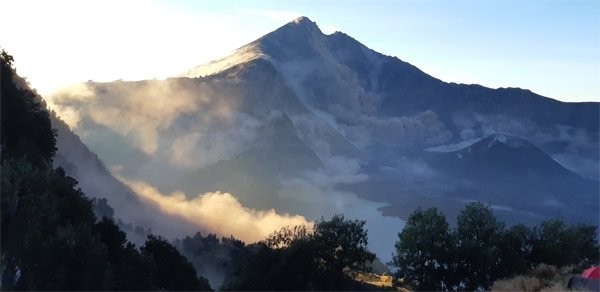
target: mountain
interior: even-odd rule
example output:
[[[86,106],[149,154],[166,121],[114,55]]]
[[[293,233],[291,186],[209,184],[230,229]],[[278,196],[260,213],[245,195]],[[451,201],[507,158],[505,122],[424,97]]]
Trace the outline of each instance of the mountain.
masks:
[[[466,180],[476,182],[480,189],[481,196],[472,199],[487,201],[492,201],[499,206],[505,206],[504,211],[509,211],[511,206],[520,206],[521,211],[527,210],[541,215],[545,213],[561,215],[573,221],[586,221],[586,214],[593,214],[600,207],[598,193],[599,185],[597,180],[582,177],[565,168],[532,143],[517,137],[499,134],[489,136],[470,146],[458,151],[439,154],[439,159],[436,163],[436,168],[452,177],[456,181]]]
[[[309,108],[329,118],[329,122],[342,132],[344,136],[356,145],[380,143],[389,143],[407,146],[418,144],[434,145],[451,144],[470,139],[481,138],[496,132],[512,133],[531,140],[557,159],[573,168],[577,173],[598,178],[598,129],[599,112],[597,103],[564,103],[518,88],[506,88],[492,89],[477,85],[445,83],[423,72],[414,66],[396,58],[383,55],[368,48],[344,33],[323,34],[315,23],[305,17],[301,17],[241,48],[224,59],[194,68],[183,75],[190,77],[204,76],[222,72],[243,63],[250,63],[260,60],[268,60],[277,68],[287,83]],[[425,113],[435,113],[425,121],[419,117]],[[573,140],[582,141],[582,145]]]
[[[482,200],[491,204],[507,218],[516,218],[511,210],[518,210],[525,220],[536,221],[562,214],[577,222],[597,220],[599,163],[599,103],[566,103],[538,95],[528,90],[515,88],[492,89],[477,85],[446,83],[397,58],[375,52],[344,33],[323,34],[316,23],[305,17],[301,17],[238,49],[225,58],[195,67],[179,76],[163,80],[96,82],[83,83],[58,93],[51,99],[58,110],[72,117],[69,124],[88,146],[109,166],[121,168],[123,176],[149,182],[165,193],[182,189],[189,197],[209,190],[234,192],[244,204],[252,208],[276,208],[290,201],[283,193],[292,186],[310,193],[305,198],[328,197],[343,212],[348,204],[341,202],[354,194],[365,200],[389,204],[381,209],[384,213],[404,218],[417,206],[437,206],[452,215],[470,200]]]
[[[524,139],[504,134],[493,134],[459,150],[447,152],[415,151],[387,164],[380,161],[374,165],[368,165],[370,177],[368,181],[340,186],[345,190],[353,191],[362,197],[388,202],[388,206],[379,209],[387,216],[406,216],[419,207],[436,207],[444,211],[449,218],[457,217],[465,202],[480,201],[488,203],[501,218],[509,223],[514,224],[525,222],[534,223],[558,216],[573,222],[586,222],[594,225],[596,212],[600,207],[598,192],[600,186],[598,180],[583,177],[562,166],[534,144]]]
[[[451,167],[456,167],[459,172],[469,172],[473,174],[491,173],[516,175],[517,174],[525,179],[533,179],[533,177],[527,177],[527,174],[533,174],[562,177],[565,179],[576,178],[581,178],[572,172],[566,169],[533,144],[526,140],[518,137],[501,134],[493,134],[461,150],[442,154],[450,159]]]

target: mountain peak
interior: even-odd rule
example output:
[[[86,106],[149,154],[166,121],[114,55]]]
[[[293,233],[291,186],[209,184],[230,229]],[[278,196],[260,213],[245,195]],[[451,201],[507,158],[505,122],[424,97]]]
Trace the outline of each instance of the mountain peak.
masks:
[[[274,31],[266,35],[267,36],[273,34],[283,33],[288,34],[292,34],[296,35],[300,33],[306,35],[315,34],[320,35],[322,33],[317,24],[317,23],[305,16],[300,16],[293,20],[280,27]]]
[[[298,58],[313,58],[324,54],[327,50],[327,44],[326,35],[323,34],[315,22],[306,17],[302,16],[284,25],[272,32],[267,34],[249,45],[257,47],[263,53],[276,60],[290,60]]]
[[[289,33],[293,32],[297,33],[301,31],[305,33],[312,34],[321,35],[322,33],[316,22],[312,21],[312,20],[305,16],[300,16],[282,26],[274,31],[275,32],[283,30],[285,33]]]
[[[521,148],[530,144],[530,142],[522,138],[514,136],[498,133],[494,133],[496,134],[489,135],[487,139],[491,140],[491,143],[502,143],[507,145],[512,148]]]
[[[291,22],[292,23],[303,25],[316,25],[316,23],[309,19],[309,18],[305,16],[302,16],[298,17]]]
[[[533,145],[528,141],[519,137],[508,135],[500,133],[496,133],[486,137],[478,142],[468,147],[466,151],[473,152],[482,152],[487,151],[493,148],[500,147],[506,147],[514,149],[527,148]]]

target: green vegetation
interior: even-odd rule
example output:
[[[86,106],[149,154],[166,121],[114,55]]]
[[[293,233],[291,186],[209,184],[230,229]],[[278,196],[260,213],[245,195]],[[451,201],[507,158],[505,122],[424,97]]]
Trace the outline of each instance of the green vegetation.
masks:
[[[552,265],[541,264],[532,268],[525,273],[511,278],[498,280],[494,282],[490,289],[494,291],[564,291],[568,290],[567,285],[569,278],[573,273],[574,266],[566,266],[559,269]]]
[[[401,274],[407,282],[413,283],[415,288],[422,290],[440,290],[444,288],[442,283],[448,283],[453,259],[453,252],[448,248],[456,245],[451,241],[454,239],[451,233],[447,222],[443,214],[432,208],[424,211],[419,209],[411,214],[404,229],[399,235],[399,240],[396,244],[397,253],[393,259],[393,265],[400,268]]]
[[[248,246],[251,253],[232,278],[223,288],[227,290],[351,290],[358,289],[357,283],[344,272],[345,268],[356,271],[367,271],[366,264],[373,261],[375,255],[366,250],[367,240],[367,232],[364,228],[365,221],[345,219],[342,215],[337,215],[330,220],[317,222],[311,232],[302,227],[286,228],[272,235],[264,241]]]
[[[141,248],[143,257],[153,262],[156,267],[156,286],[166,290],[206,290],[210,288],[207,280],[203,278],[198,278],[194,268],[185,257],[181,255],[175,247],[161,237],[157,237],[150,235],[145,243]]]
[[[187,236],[180,240],[175,240],[174,244],[193,264],[197,271],[211,281],[213,287],[219,287],[225,280],[236,272],[249,256],[250,252],[245,243],[232,237],[222,237],[220,241],[215,234],[209,234],[205,237],[198,231],[193,237]]]
[[[2,144],[1,152],[3,161],[9,158],[26,157],[27,161],[37,167],[49,167],[56,150],[56,140],[55,135],[51,128],[50,118],[44,102],[36,93],[29,89],[23,80],[15,78],[14,70],[12,67],[13,57],[1,50],[0,55],[1,97],[1,115],[2,123],[0,129],[0,133]]]
[[[37,94],[29,89],[25,81],[17,76],[12,66],[13,57],[2,51],[0,55],[1,97],[1,216],[1,290],[210,290],[206,279],[197,276],[193,266],[170,243],[159,237],[149,236],[141,251],[126,240],[125,233],[107,216],[98,222],[92,207],[92,202],[77,186],[77,181],[65,175],[63,169],[52,169],[52,160],[56,150],[56,139],[51,127],[49,114],[43,101]]]
[[[600,247],[596,237],[597,227],[582,224],[570,226],[560,219],[546,221],[531,229],[524,225],[516,225],[506,230],[504,224],[496,219],[490,207],[480,203],[469,203],[458,217],[456,230],[450,230],[444,216],[437,209],[417,210],[410,215],[406,226],[399,236],[393,261],[393,265],[398,268],[398,275],[413,287],[419,290],[428,290],[459,289],[474,290],[480,288],[488,289],[497,279],[507,278],[526,273],[540,264],[551,265],[561,268],[572,265],[577,272],[593,264],[598,264],[600,255]],[[526,277],[518,277],[515,285],[525,285],[530,280]],[[509,285],[504,282],[497,285]]]

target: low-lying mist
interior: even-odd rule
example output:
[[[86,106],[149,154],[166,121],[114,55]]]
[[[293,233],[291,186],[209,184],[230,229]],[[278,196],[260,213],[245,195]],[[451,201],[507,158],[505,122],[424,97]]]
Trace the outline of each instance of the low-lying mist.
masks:
[[[184,193],[177,191],[167,195],[160,193],[157,189],[142,181],[132,181],[121,178],[142,200],[157,207],[163,212],[171,216],[179,217],[196,226],[199,230],[203,230],[223,236],[228,236],[232,235],[236,238],[248,243],[252,243],[263,239],[275,231],[287,226],[312,226],[312,222],[309,222],[304,216],[285,214],[279,214],[273,209],[263,211],[245,207],[232,194],[218,192],[199,194],[194,198],[190,199]]]

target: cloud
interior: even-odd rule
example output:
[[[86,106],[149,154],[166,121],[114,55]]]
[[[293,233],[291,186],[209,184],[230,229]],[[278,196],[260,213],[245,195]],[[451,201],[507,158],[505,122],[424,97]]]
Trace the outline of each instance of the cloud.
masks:
[[[132,82],[84,83],[61,90],[48,98],[51,107],[74,129],[80,134],[90,131],[95,134],[107,132],[102,129],[98,129],[96,125],[102,126],[122,137],[121,142],[148,155],[149,159],[146,163],[151,167],[171,167],[183,169],[196,169],[239,154],[240,150],[255,138],[255,131],[261,124],[260,119],[237,111],[241,101],[242,90],[217,82],[204,82],[198,79],[167,79]],[[108,152],[102,158],[106,163],[130,165],[127,161],[121,161],[116,153]],[[100,139],[85,142],[92,147],[107,147],[112,141]],[[139,173],[145,168],[138,166],[135,171]],[[226,85],[227,93],[222,93]]]
[[[94,93],[85,83],[79,83],[65,88],[60,91],[60,95],[49,96],[46,101],[50,109],[55,111],[61,119],[67,123],[72,130],[76,129],[81,119],[81,116],[76,108],[71,107],[62,103],[63,100],[75,100],[79,102],[88,102],[94,98]]]
[[[534,133],[533,142],[548,150],[548,152],[553,158],[564,166],[576,172],[581,175],[597,179],[600,177],[600,145],[598,142],[598,133],[590,132],[583,129],[569,126],[559,125],[554,127],[554,131],[541,132],[541,131]]]
[[[458,127],[460,137],[464,140],[472,139],[478,136],[482,137],[497,133],[504,133],[521,137],[526,137],[538,127],[529,119],[523,119],[501,114],[485,114],[474,112],[476,113],[457,113],[452,116],[452,121],[454,125]]]
[[[163,212],[172,216],[177,216],[199,227],[223,236],[232,235],[246,242],[255,242],[264,238],[273,232],[287,226],[303,225],[308,226],[313,225],[305,217],[297,215],[279,214],[273,209],[263,211],[245,207],[230,193],[213,192],[202,194],[189,200],[183,192],[176,191],[168,195],[161,194],[157,189],[141,181],[132,181],[121,178],[126,184],[130,186],[141,199],[157,207]]]
[[[400,158],[402,159],[397,160],[394,166],[395,171],[398,176],[407,181],[416,180],[433,179],[438,173],[428,164],[424,161],[419,159],[413,159],[405,157]]]
[[[473,138],[467,140],[461,141],[457,143],[444,145],[441,145],[433,147],[429,147],[425,149],[426,151],[435,152],[451,152],[460,150],[469,146],[479,141],[482,138]]]
[[[304,175],[299,178],[292,179],[291,181],[298,180],[305,180],[310,181],[315,187],[332,187],[338,184],[343,183],[347,184],[361,182],[367,180],[368,176],[365,174],[360,172],[360,165],[356,159],[351,159],[340,156],[332,156],[322,159],[324,167],[316,171],[305,172]]]
[[[177,129],[169,150],[169,162],[173,165],[190,169],[195,169],[215,163],[220,160],[229,158],[239,153],[242,148],[255,139],[256,132],[262,123],[256,118],[244,114],[230,112],[227,125],[215,125],[215,121],[211,121],[210,114],[203,115],[203,119],[209,119],[206,121],[193,121],[194,125],[190,128],[186,129]],[[211,129],[211,125],[216,127]]]
[[[527,119],[519,119],[503,115],[491,115],[475,114],[475,120],[479,123],[485,137],[486,136],[497,133],[510,133],[516,136],[522,137],[528,134],[533,129],[537,128],[533,122]]]
[[[446,142],[452,137],[452,133],[445,128],[445,124],[439,120],[437,114],[429,109],[412,117],[401,116],[403,117],[388,117],[382,118],[374,116],[362,116],[357,120],[367,128],[373,137],[379,140],[400,145],[408,145],[416,143],[422,143],[426,145],[434,145]]]
[[[354,70],[344,64],[351,61],[352,56],[338,52],[329,51],[316,45],[316,49],[326,57],[299,57],[295,54],[284,51],[281,56],[274,60],[274,64],[285,77],[287,83],[308,108],[323,121],[327,123],[352,143],[355,147],[362,148],[370,145],[373,140],[400,145],[412,145],[418,143],[429,145],[437,145],[448,142],[453,135],[433,110],[427,110],[412,116],[391,117],[380,115],[379,110],[383,97],[378,93],[376,83],[365,87]],[[381,60],[372,51],[364,50],[364,56],[367,60],[364,70],[380,70]],[[307,121],[300,125],[296,123],[302,133],[306,129],[316,129],[315,125],[310,126],[312,121]]]
[[[60,116],[69,111],[79,118],[67,121],[71,127],[76,128],[76,122],[85,117],[100,125],[107,126],[123,136],[128,136],[132,138],[136,146],[147,154],[152,154],[158,149],[158,131],[169,127],[177,115],[183,113],[190,113],[196,110],[202,101],[202,96],[198,96],[175,83],[165,81],[163,82],[148,81],[135,83],[112,83],[110,91],[101,84],[79,84],[60,91],[50,97],[51,104],[55,106]]]
[[[171,163],[184,166],[190,166],[195,165],[194,160],[189,158],[194,156],[193,150],[198,141],[202,135],[199,133],[192,133],[176,139],[173,143],[171,147],[171,154],[170,159]]]

